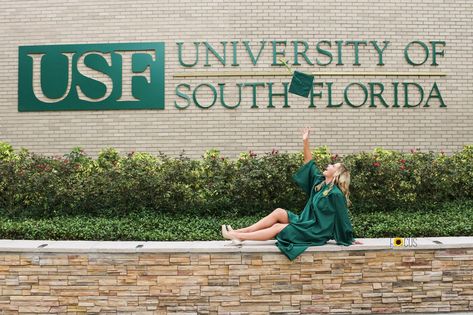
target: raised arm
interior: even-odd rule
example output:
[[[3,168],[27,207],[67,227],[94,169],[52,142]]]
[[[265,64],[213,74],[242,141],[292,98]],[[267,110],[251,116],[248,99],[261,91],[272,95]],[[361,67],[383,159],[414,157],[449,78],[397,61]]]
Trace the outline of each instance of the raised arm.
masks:
[[[292,177],[295,182],[305,191],[310,194],[313,186],[319,183],[326,178],[324,176],[317,167],[310,151],[308,139],[309,133],[309,128],[303,129],[304,153],[304,163],[296,172]]]
[[[310,149],[309,141],[309,137],[310,129],[307,127],[303,129],[303,142],[304,146],[303,150],[304,156],[304,164],[305,164],[311,160],[312,160],[312,155]]]

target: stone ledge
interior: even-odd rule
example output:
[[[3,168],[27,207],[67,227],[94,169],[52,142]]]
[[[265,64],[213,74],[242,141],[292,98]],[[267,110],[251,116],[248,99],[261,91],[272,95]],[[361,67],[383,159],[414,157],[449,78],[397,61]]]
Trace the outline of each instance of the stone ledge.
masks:
[[[233,245],[229,240],[221,241],[65,241],[43,240],[16,240],[2,239],[0,242],[0,252],[89,252],[112,253],[179,252],[207,253],[214,252],[265,252],[272,253],[281,251],[274,245],[277,240],[259,241],[245,241],[240,245]],[[312,246],[307,249],[306,252],[337,251],[384,250],[388,249],[401,250],[442,249],[455,248],[473,248],[473,237],[447,237],[415,238],[417,246],[390,247],[391,238],[356,238],[364,244],[347,246],[336,245],[334,240],[329,241],[326,245],[320,246]]]
[[[0,313],[71,313],[138,312],[142,314],[326,314],[410,314],[426,314],[452,312],[473,313],[473,237],[436,238],[417,238],[417,247],[389,247],[390,238],[362,239],[364,245],[338,246],[332,241],[327,245],[311,247],[291,263],[271,241],[246,241],[240,246],[231,245],[230,241],[159,242],[12,240],[0,240]],[[395,253],[399,249],[403,253]]]

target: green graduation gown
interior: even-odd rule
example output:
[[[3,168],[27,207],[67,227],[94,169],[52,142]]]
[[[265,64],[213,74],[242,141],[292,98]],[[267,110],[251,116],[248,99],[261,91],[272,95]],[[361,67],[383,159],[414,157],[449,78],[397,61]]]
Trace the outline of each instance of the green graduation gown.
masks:
[[[293,180],[310,196],[301,214],[298,215],[287,209],[289,224],[276,235],[276,246],[292,261],[310,246],[318,246],[323,245],[329,240],[334,239],[337,245],[349,246],[354,242],[352,225],[348,213],[345,195],[336,184],[331,191],[324,197],[324,191],[328,190],[330,184],[324,184],[320,190],[316,192],[315,188],[321,181],[325,181],[325,177],[318,169],[313,159],[300,167],[298,171],[292,176]]]

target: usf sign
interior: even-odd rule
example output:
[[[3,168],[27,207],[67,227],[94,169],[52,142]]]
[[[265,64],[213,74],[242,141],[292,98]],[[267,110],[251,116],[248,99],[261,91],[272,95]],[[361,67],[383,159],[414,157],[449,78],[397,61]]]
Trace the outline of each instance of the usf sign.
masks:
[[[147,43],[80,44],[74,45],[19,46],[18,108],[19,112],[34,111],[63,110],[148,109],[164,109],[165,46],[163,42]]]

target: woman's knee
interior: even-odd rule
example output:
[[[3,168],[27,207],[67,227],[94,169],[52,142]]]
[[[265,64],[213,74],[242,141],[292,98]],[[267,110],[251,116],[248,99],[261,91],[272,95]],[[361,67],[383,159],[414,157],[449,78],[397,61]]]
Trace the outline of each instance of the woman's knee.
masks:
[[[288,215],[285,209],[279,208],[278,208],[273,211],[273,212],[276,217],[278,222],[283,223],[288,223]]]
[[[272,214],[276,216],[280,216],[282,212],[285,212],[285,210],[281,208],[275,208],[277,209],[273,210]]]

